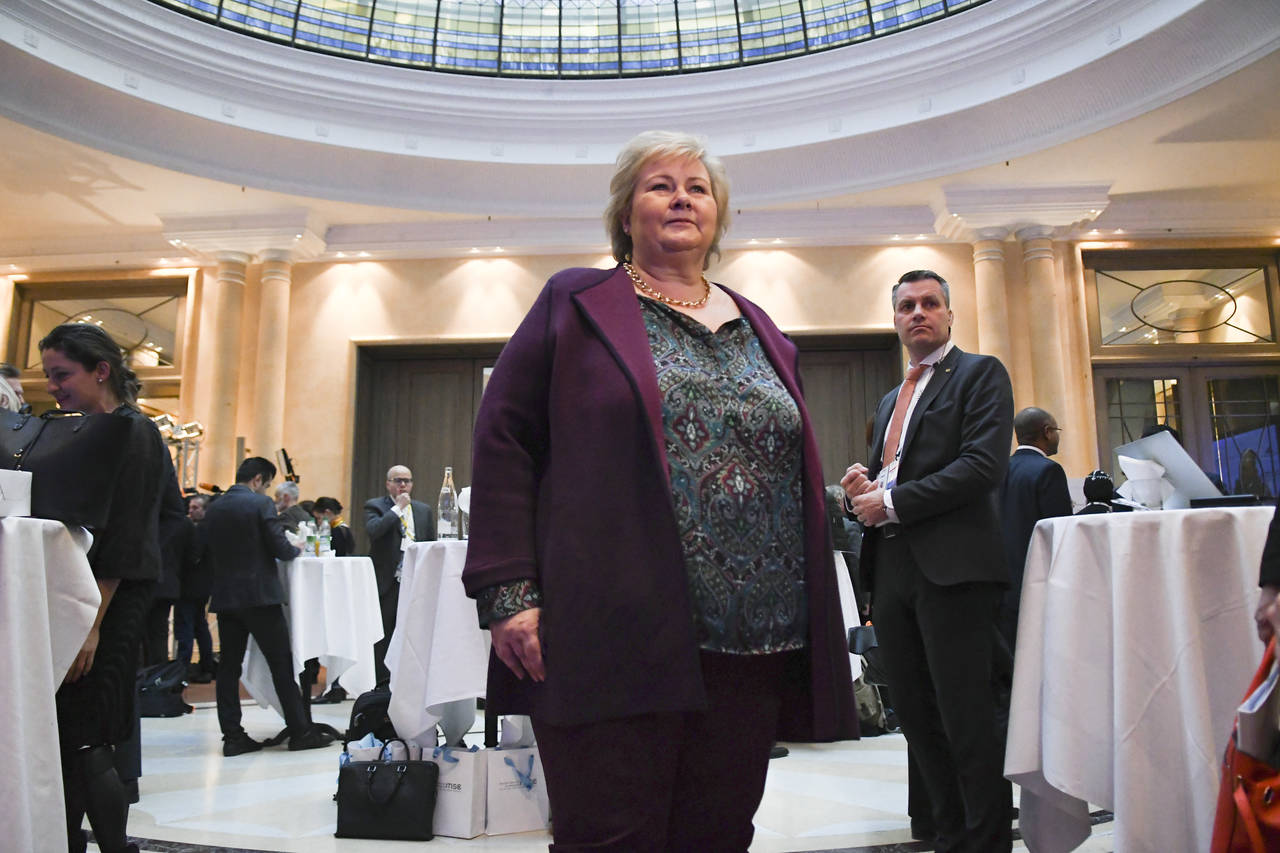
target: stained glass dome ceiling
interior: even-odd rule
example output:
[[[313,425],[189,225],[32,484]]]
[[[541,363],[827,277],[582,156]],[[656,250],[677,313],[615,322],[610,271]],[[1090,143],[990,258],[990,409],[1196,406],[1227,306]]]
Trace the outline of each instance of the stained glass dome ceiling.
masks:
[[[977,0],[151,0],[228,29],[301,48],[381,63],[450,72],[520,77],[581,78],[671,74],[737,66],[817,52],[874,38],[937,20],[988,1]]]

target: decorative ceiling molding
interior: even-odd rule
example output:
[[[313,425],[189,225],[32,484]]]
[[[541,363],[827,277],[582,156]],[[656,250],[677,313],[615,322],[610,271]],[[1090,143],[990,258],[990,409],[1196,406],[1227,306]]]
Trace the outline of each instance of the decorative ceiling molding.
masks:
[[[390,67],[301,51],[218,29],[143,0],[8,0],[0,9],[0,112],[33,127],[103,150],[195,175],[283,192],[394,207],[491,216],[586,217],[598,210],[616,149],[632,133],[655,126],[680,127],[704,134],[730,167],[737,207],[791,204],[945,175],[1049,147],[1134,117],[1207,85],[1280,47],[1280,5],[1272,0],[1001,0],[913,30],[819,54],[740,68],[653,78],[549,81],[461,76]]]
[[[274,211],[160,215],[164,239],[177,251],[214,259],[219,252],[240,252],[259,260],[271,251],[278,257],[280,252],[287,252],[294,262],[304,261],[320,255],[325,249],[324,239],[317,234],[324,229],[307,210]]]
[[[969,242],[995,233],[992,229],[1014,232],[1034,227],[1047,227],[1060,236],[1077,230],[1099,216],[1110,203],[1109,192],[1110,184],[1080,184],[1051,186],[953,186],[944,188],[944,204],[936,219],[937,232],[950,238]]]

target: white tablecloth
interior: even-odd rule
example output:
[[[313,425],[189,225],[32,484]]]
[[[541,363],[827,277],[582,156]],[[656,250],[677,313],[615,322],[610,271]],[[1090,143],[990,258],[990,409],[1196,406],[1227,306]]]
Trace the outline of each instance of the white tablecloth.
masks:
[[[376,580],[372,561],[366,556],[332,558],[303,557],[278,564],[286,596],[295,678],[307,659],[318,658],[325,668],[329,683],[340,677],[348,693],[356,696],[374,687],[373,645],[383,636]],[[262,706],[281,710],[267,664],[256,643],[249,640],[242,680],[249,693]]]
[[[861,621],[854,588],[848,571],[845,556],[841,551],[834,551],[834,561],[837,578],[837,586],[845,629],[845,636],[847,639],[850,629],[861,625]],[[850,653],[850,661],[852,678],[856,680],[863,672],[862,656]]]
[[[478,627],[475,603],[465,595],[461,577],[467,550],[466,541],[445,540],[415,543],[407,549],[403,562],[396,628],[388,647],[387,664],[391,674],[392,699],[388,710],[398,735],[433,746],[435,725],[440,724],[451,742],[468,730],[475,719],[475,698],[485,696],[490,644],[490,634]]]
[[[1123,513],[1051,519],[1037,524],[1028,552],[1022,597],[1005,773],[1022,788],[1020,826],[1029,850],[1044,853],[1073,850],[1090,834],[1086,802],[1115,812],[1115,849],[1127,853],[1199,853],[1208,849],[1221,759],[1234,713],[1262,654],[1251,616],[1257,600],[1259,562],[1272,507]]]
[[[62,523],[28,518],[4,518],[0,520],[0,684],[6,685],[0,696],[0,727],[11,746],[5,772],[0,775],[0,811],[5,849],[29,851],[67,851],[54,694],[81,647],[93,623],[101,599],[86,558],[87,535],[75,539]]]

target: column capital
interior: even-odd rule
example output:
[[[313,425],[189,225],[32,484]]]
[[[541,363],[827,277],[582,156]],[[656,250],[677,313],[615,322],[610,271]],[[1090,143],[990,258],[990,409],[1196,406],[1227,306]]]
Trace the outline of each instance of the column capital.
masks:
[[[969,241],[1005,238],[985,235],[1011,231],[1040,224],[1066,233],[1098,217],[1110,202],[1109,194],[1110,184],[1041,185],[1028,184],[963,186],[950,186],[943,189],[943,204],[937,218],[937,229],[952,239]]]
[[[1055,229],[1053,226],[1040,224],[1031,224],[1027,225],[1023,225],[1016,229],[1015,234],[1016,239],[1023,243],[1034,240],[1043,239],[1047,239],[1052,240],[1055,234]]]
[[[178,214],[161,217],[165,239],[172,245],[188,252],[214,257],[225,251],[240,252],[252,258],[281,260],[276,254],[287,251],[290,261],[315,257],[325,251],[324,226],[305,208],[257,212],[239,212],[185,215]]]

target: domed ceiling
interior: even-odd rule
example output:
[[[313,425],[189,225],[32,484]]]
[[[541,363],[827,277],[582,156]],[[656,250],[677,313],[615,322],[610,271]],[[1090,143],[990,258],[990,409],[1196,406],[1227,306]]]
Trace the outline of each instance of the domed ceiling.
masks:
[[[152,0],[225,28],[301,48],[377,62],[449,72],[559,78],[626,76],[679,73],[737,66],[821,51],[893,33],[957,13],[988,0],[640,0],[329,0]]]

